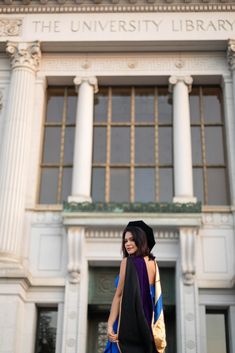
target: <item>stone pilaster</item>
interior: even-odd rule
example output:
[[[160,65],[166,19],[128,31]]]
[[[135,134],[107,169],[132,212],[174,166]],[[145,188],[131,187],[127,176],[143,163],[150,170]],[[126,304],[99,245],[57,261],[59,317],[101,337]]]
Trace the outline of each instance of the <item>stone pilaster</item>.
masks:
[[[34,100],[35,74],[38,69],[41,55],[39,42],[34,42],[24,43],[8,42],[6,49],[11,61],[12,72],[4,124],[4,130],[2,146],[0,154],[0,252],[1,262],[19,262],[21,254],[23,231],[25,200],[27,181],[32,119],[34,110]]]
[[[63,334],[62,353],[85,353],[86,349],[86,340],[87,326],[86,328],[87,316],[88,290],[88,264],[84,256],[85,246],[85,229],[82,227],[68,227],[68,269],[69,277],[66,283],[64,309],[64,325]]]
[[[78,94],[78,99],[76,120],[75,139],[72,185],[72,193],[68,201],[84,202],[82,201],[91,201],[91,183],[92,161],[93,126],[93,117],[94,95],[97,91],[97,79],[94,77],[85,77],[87,78],[76,77],[74,81]]]
[[[189,97],[189,92],[191,89],[191,85],[193,81],[192,77],[188,76],[172,76],[169,79],[170,89],[173,95],[173,129],[174,173],[174,187],[175,193],[174,202],[196,202],[196,199],[193,194],[193,185],[192,162],[192,152],[191,141],[190,120]]]
[[[179,232],[180,234],[180,248],[181,268],[179,272],[181,278],[179,288],[179,307],[181,320],[180,339],[181,340],[180,344],[182,353],[200,353],[199,330],[199,318],[198,295],[198,290],[196,278],[196,240],[198,229],[196,228],[180,228]]]

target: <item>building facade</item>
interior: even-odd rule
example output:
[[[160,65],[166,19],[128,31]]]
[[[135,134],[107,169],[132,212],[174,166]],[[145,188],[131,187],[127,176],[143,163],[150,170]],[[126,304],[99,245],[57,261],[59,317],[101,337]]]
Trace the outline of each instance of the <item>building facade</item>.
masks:
[[[0,0],[0,353],[102,353],[106,343],[106,321],[114,289],[114,283],[121,257],[120,248],[122,231],[129,220],[142,219],[153,227],[157,244],[153,250],[159,264],[162,281],[168,346],[167,353],[235,353],[235,136],[235,5],[230,1],[106,0],[25,0]]]

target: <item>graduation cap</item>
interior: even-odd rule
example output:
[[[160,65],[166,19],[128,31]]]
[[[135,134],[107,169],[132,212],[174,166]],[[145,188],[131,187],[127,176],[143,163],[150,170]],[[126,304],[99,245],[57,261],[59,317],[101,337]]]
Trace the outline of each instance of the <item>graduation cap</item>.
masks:
[[[145,233],[147,238],[147,240],[148,245],[150,252],[151,250],[155,244],[154,233],[153,234],[153,229],[149,226],[143,221],[141,220],[137,220],[139,221],[130,221],[127,226],[128,227],[138,227],[142,229]]]

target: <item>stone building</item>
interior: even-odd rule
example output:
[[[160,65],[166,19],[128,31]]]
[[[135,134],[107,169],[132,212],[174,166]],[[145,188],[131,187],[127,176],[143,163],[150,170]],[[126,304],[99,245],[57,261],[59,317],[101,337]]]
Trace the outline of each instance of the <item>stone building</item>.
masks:
[[[106,342],[106,321],[114,289],[114,281],[121,258],[120,245],[122,231],[129,220],[142,219],[153,227],[157,243],[153,251],[158,260],[162,282],[168,345],[166,353],[235,353],[235,243],[234,239],[235,217],[235,7],[232,0],[22,0],[0,0],[0,353],[102,353]]]

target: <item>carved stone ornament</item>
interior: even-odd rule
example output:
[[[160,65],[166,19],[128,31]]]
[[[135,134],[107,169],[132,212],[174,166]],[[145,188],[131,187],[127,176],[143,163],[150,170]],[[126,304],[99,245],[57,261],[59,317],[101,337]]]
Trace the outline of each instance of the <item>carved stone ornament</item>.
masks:
[[[0,19],[0,37],[3,36],[18,36],[21,34],[22,24],[22,20],[20,19]]]
[[[85,0],[23,0],[21,5],[19,0],[0,0],[0,13],[14,14],[43,13],[95,13],[93,12],[102,13],[108,13],[112,12],[116,13],[131,12],[154,12],[152,13],[161,12],[217,12],[215,11],[229,12],[235,10],[235,5],[229,1],[219,0],[214,0],[213,3],[206,0],[199,0],[195,3],[188,0],[184,1],[175,2],[171,0],[161,0],[157,1],[153,0],[142,0],[138,1],[134,0],[124,0],[123,2],[119,0],[93,0],[89,2]]]
[[[171,76],[169,79],[169,91],[172,92],[173,90],[173,86],[177,84],[179,82],[184,82],[182,83],[186,83],[184,84],[188,86],[188,91],[190,92],[192,87],[193,79],[191,76]]]
[[[40,43],[37,41],[33,42],[7,42],[6,51],[7,53],[10,57],[12,68],[13,69],[21,67],[29,68],[30,69],[36,71],[40,68],[39,67],[41,56]]]
[[[194,279],[196,271],[196,236],[198,232],[198,228],[180,228],[180,241],[181,257],[182,269],[183,281],[185,285],[191,285],[194,283]]]
[[[228,42],[228,45],[227,56],[229,68],[230,70],[234,70],[235,68],[235,40],[230,39]]]
[[[79,87],[82,83],[86,82],[90,85],[93,86],[94,90],[94,93],[97,93],[98,91],[98,82],[96,77],[79,77],[79,76],[74,78],[74,84],[76,88],[77,92]]]
[[[68,265],[67,267],[69,275],[69,282],[73,284],[75,284],[79,283],[80,279],[81,263],[82,239],[84,236],[84,229],[82,228],[77,227],[73,227],[68,229]]]

